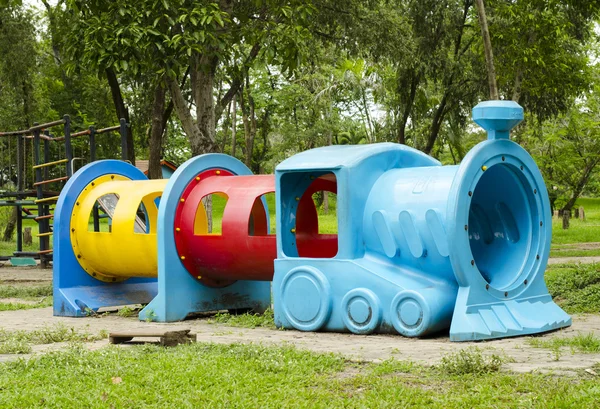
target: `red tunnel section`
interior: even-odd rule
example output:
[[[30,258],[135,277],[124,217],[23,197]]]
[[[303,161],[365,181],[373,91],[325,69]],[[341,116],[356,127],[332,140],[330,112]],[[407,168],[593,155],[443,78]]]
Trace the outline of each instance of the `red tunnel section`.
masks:
[[[275,179],[273,175],[236,176],[223,169],[211,169],[200,174],[185,188],[176,211],[175,220],[175,243],[179,257],[189,273],[204,284],[213,287],[222,287],[239,280],[252,280],[271,281],[274,273],[274,261],[277,255],[276,246],[276,236],[269,233],[268,212],[261,196],[275,191]],[[320,258],[325,257],[334,257],[337,252],[337,235],[318,234],[318,220],[317,213],[311,194],[321,190],[336,192],[336,182],[325,178],[317,178],[306,190],[298,201],[296,235],[299,256]],[[201,201],[204,197],[215,194],[227,196],[227,200],[222,217],[222,233],[208,233],[204,227],[206,215]]]
[[[175,241],[179,257],[189,273],[208,286],[219,287],[226,286],[237,280],[272,280],[274,272],[273,262],[276,257],[276,236],[268,234],[267,212],[260,197],[275,190],[274,175],[235,176],[224,170],[215,169],[204,172],[188,185],[181,198],[175,217]],[[212,194],[226,195],[227,199],[222,218],[222,234],[214,234],[198,231],[196,217],[202,217],[203,208],[201,202],[203,198]]]

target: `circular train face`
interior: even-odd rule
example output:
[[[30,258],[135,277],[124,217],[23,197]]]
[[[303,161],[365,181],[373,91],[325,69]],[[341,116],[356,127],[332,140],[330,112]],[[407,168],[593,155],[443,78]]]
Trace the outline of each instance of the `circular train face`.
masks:
[[[457,175],[457,182],[452,186],[451,196],[456,199],[449,204],[449,212],[455,213],[455,226],[448,236],[452,247],[451,258],[457,279],[461,286],[476,285],[498,299],[513,298],[524,292],[537,276],[543,274],[548,255],[551,232],[549,203],[543,179],[532,158],[519,145],[507,140],[496,140],[481,143],[467,155]]]

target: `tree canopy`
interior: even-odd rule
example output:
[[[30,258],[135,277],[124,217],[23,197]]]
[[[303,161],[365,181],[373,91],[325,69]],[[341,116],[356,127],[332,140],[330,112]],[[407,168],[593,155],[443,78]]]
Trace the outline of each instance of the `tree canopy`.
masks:
[[[131,124],[129,142],[134,148],[129,159],[150,158],[152,177],[160,177],[157,163],[162,157],[179,163],[194,155],[209,152],[232,153],[257,172],[270,172],[280,160],[298,151],[329,144],[355,144],[392,141],[408,144],[448,163],[458,163],[467,151],[482,136],[470,125],[470,110],[476,103],[489,97],[486,63],[478,13],[473,0],[309,0],[248,0],[141,0],[136,2],[99,0],[18,1],[2,0],[0,11],[0,129],[11,130],[70,114],[76,128],[113,125],[122,117]],[[553,0],[485,0],[485,6],[500,98],[517,100],[528,113],[526,122],[516,131],[516,138],[535,154],[547,180],[556,190],[561,206],[572,206],[571,199],[586,191],[597,170],[594,127],[599,107],[594,96],[597,88],[596,27],[600,10],[599,1]],[[116,148],[114,141],[100,141],[101,157],[108,157]],[[587,178],[574,170],[590,168]],[[2,141],[3,155],[8,155],[7,141]],[[81,155],[86,155],[86,145],[81,143]]]

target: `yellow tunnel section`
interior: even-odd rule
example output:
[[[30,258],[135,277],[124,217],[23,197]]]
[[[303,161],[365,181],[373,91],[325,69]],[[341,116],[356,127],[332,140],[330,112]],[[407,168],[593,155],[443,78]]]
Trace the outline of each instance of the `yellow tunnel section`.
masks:
[[[167,179],[155,180],[130,180],[120,175],[106,175],[92,181],[79,195],[71,218],[70,229],[71,241],[76,258],[85,271],[96,279],[107,282],[119,282],[131,277],[157,277],[157,220],[158,214],[157,199],[161,196],[168,181]],[[112,220],[112,231],[94,231],[92,215],[94,207],[97,203]],[[139,209],[143,210],[143,218],[138,217]]]

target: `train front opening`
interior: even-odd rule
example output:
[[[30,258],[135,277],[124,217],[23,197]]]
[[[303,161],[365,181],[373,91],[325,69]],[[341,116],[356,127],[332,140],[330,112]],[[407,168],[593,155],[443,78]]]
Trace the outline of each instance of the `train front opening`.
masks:
[[[469,212],[468,230],[470,247],[475,265],[488,283],[495,289],[505,290],[527,273],[526,268],[532,258],[536,257],[537,240],[540,236],[538,223],[540,219],[533,195],[537,194],[518,167],[507,164],[495,164],[485,171],[479,180],[473,192]]]

